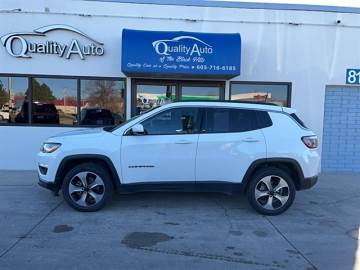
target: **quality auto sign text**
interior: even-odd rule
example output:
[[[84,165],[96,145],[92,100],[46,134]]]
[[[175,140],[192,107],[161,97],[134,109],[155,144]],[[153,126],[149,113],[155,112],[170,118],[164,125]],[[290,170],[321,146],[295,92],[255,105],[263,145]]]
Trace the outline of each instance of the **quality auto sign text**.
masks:
[[[78,55],[79,58],[83,60],[88,56],[102,56],[104,53],[104,44],[93,39],[79,30],[67,25],[51,25],[49,26],[45,26],[37,29],[32,32],[17,32],[8,34],[1,37],[1,41],[7,51],[11,56],[19,58],[32,58],[31,54],[45,54],[56,55],[63,58],[70,59],[72,55]],[[67,44],[52,40],[47,40],[44,42],[39,42],[29,41],[27,37],[34,36],[46,37],[46,33],[55,30],[64,30],[76,33],[90,40],[90,44],[82,45],[77,39],[73,39]]]

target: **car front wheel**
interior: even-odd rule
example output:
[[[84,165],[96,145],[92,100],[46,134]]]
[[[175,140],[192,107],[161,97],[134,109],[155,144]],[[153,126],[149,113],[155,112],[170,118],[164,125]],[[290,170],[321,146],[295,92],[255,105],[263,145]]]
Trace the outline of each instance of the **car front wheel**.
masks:
[[[253,176],[247,190],[247,197],[250,204],[257,212],[266,215],[277,215],[282,213],[288,209],[292,204],[295,198],[296,191],[293,179],[291,177],[287,172],[275,167],[262,168]]]
[[[113,192],[113,185],[108,171],[100,165],[93,163],[85,163],[77,166],[70,170],[65,176],[62,187],[62,192],[65,199],[70,206],[75,209],[81,211],[96,211],[104,207],[108,200],[110,199]]]

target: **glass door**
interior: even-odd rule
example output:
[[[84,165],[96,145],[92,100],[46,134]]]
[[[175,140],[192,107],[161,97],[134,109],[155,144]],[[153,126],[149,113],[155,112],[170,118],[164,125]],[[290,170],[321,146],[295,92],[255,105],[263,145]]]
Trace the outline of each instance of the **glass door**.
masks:
[[[158,80],[136,79],[132,79],[132,115],[138,115],[155,107],[172,102],[181,100],[186,101],[195,100],[193,101],[204,100],[224,100],[224,93],[225,83],[216,81],[191,81],[169,80]]]
[[[135,85],[136,100],[134,108],[133,114],[138,115],[155,107],[175,101],[177,99],[176,94],[176,85],[171,83],[160,83],[162,82],[156,83],[140,82]]]
[[[207,101],[206,100],[210,101],[215,100],[223,100],[224,98],[224,83],[212,82],[207,83],[189,82],[184,82],[180,84],[180,86],[181,100],[185,101],[192,100],[194,101],[199,100]]]

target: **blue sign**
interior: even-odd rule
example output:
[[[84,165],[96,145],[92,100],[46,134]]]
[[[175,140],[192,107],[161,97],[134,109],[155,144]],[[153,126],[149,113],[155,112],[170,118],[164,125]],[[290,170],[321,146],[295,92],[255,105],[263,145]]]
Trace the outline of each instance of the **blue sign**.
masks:
[[[241,39],[240,34],[236,33],[227,34],[182,32],[146,31],[124,29],[122,33],[122,71],[126,74],[131,75],[154,76],[195,77],[206,77],[229,78],[240,75]]]
[[[360,84],[360,69],[347,69],[346,72],[346,84]]]

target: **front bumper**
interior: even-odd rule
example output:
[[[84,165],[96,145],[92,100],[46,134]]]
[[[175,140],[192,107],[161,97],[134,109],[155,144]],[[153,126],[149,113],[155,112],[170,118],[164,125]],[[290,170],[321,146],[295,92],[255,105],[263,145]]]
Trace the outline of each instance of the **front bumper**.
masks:
[[[300,182],[299,190],[311,189],[310,188],[312,187],[317,183],[318,179],[318,175],[315,176],[307,178],[303,178]]]
[[[60,188],[59,187],[56,183],[57,182],[48,182],[41,179],[39,175],[39,180],[38,182],[39,186],[43,187],[44,188],[48,189],[54,192],[55,193],[57,193],[58,192]]]

